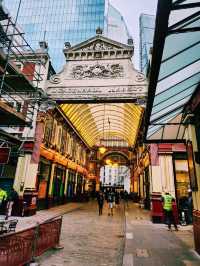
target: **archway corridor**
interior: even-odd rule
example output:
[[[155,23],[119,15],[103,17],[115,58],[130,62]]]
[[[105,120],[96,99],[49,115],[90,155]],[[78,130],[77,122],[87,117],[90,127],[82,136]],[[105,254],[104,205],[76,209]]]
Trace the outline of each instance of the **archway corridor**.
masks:
[[[66,103],[59,106],[62,113],[72,125],[89,150],[88,161],[88,168],[90,184],[94,189],[94,184],[96,184],[95,190],[107,186],[120,186],[130,193],[133,188],[131,188],[134,172],[133,172],[136,155],[134,148],[137,146],[138,138],[140,133],[144,110],[144,108],[135,103],[128,103],[105,102],[103,103],[98,103],[70,104]]]

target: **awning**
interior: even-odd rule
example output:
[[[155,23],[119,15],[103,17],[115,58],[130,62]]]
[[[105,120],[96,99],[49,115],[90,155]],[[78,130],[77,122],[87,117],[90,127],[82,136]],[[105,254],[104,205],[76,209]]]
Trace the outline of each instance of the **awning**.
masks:
[[[148,100],[145,119],[146,128],[145,133],[146,140],[151,141],[169,141],[173,140],[178,141],[182,140],[184,136],[184,119],[183,112],[185,104],[187,103],[198,86],[200,82],[200,1],[194,0],[159,0],[158,5],[152,59],[148,95]]]

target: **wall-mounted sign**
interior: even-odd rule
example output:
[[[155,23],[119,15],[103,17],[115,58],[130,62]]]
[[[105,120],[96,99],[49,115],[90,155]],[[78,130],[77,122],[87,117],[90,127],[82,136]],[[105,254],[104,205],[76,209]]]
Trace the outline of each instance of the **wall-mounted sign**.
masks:
[[[131,85],[129,86],[125,86],[91,87],[70,87],[72,88],[66,87],[50,87],[47,89],[47,93],[50,98],[57,101],[61,102],[74,101],[102,101],[102,100],[106,101],[113,100],[113,101],[120,100],[130,100],[135,101],[140,99],[145,101],[147,95],[146,90],[146,86],[144,85]]]
[[[11,149],[8,147],[0,147],[0,164],[7,164],[9,160],[10,154]]]
[[[187,150],[188,160],[188,164],[190,180],[191,187],[192,191],[196,191],[198,190],[198,186],[197,181],[196,174],[194,161],[193,150],[192,142],[190,141],[188,141],[187,144]]]

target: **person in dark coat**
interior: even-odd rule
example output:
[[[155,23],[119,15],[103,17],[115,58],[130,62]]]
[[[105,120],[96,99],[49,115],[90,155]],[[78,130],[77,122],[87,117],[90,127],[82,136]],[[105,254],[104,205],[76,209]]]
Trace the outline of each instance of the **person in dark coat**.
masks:
[[[116,207],[118,207],[120,203],[120,197],[119,192],[116,191],[115,196],[115,203]]]
[[[109,210],[108,214],[109,216],[112,215],[113,217],[113,209],[114,205],[113,207],[114,204],[113,204],[115,201],[115,195],[113,191],[111,190],[108,194],[108,199],[107,199]]]
[[[6,215],[5,219],[8,219],[9,216],[13,215],[13,209],[16,209],[18,205],[19,201],[19,197],[17,192],[16,192],[14,188],[12,188],[8,196],[8,200],[7,207]]]
[[[188,205],[188,223],[191,224],[192,224],[193,220],[193,203],[192,192],[190,189],[188,192],[188,203],[187,201]]]
[[[99,216],[102,215],[103,211],[104,200],[104,196],[102,192],[103,191],[100,191],[97,197],[97,199],[99,210]]]

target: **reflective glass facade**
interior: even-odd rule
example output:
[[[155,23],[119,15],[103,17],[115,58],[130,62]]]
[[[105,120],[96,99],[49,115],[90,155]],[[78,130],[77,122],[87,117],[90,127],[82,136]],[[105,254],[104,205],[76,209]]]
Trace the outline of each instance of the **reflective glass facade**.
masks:
[[[112,39],[122,43],[128,44],[127,43],[128,38],[131,38],[128,31],[127,26],[125,22],[123,17],[119,11],[111,5],[109,3],[108,8],[108,10],[106,18],[105,29],[104,28],[105,35]]]
[[[22,0],[19,14],[18,23],[23,29],[26,34],[26,38],[33,48],[38,48],[38,42],[45,39],[48,43],[49,47],[49,51],[54,66],[57,71],[61,69],[64,62],[64,56],[62,52],[65,42],[69,42],[73,45],[94,36],[97,28],[108,29],[107,24],[108,19],[106,19],[109,13],[108,0],[35,0]],[[10,12],[12,16],[15,16],[20,0],[4,0],[4,4]],[[119,20],[115,19],[118,24]]]
[[[140,69],[145,75],[147,72],[149,59],[149,55],[150,49],[153,45],[153,41],[155,25],[155,16],[144,14],[143,13],[140,17]]]

